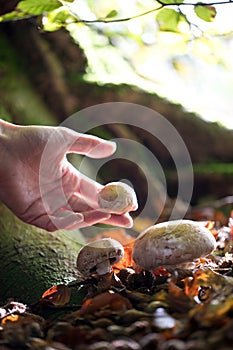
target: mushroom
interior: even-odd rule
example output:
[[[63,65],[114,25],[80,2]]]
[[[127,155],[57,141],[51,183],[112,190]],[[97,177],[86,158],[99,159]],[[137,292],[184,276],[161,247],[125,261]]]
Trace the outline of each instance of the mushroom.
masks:
[[[99,191],[98,196],[98,203],[101,209],[105,211],[117,214],[121,214],[138,209],[137,199],[136,195],[132,187],[122,182],[111,182],[106,185]]]
[[[202,224],[189,220],[174,220],[176,221],[163,222],[150,227],[137,237],[135,241],[132,254],[133,254],[133,258],[136,264],[141,267],[148,270],[154,270],[161,266],[168,268],[172,268],[182,264],[191,262],[196,259],[210,254],[216,248],[216,240],[210,231]]]
[[[104,239],[97,240],[89,243],[82,247],[79,252],[77,258],[77,268],[79,272],[83,275],[87,275],[96,274],[103,275],[112,271],[112,265],[121,260],[124,254],[124,249],[122,245],[117,241],[113,239],[109,238],[102,238]]]

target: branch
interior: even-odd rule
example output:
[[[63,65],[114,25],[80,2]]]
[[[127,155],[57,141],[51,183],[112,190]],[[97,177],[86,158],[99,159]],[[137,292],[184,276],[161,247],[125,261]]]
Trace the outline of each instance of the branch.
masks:
[[[167,6],[200,6],[206,6],[221,5],[233,3],[233,1],[232,0],[222,1],[216,1],[205,3],[205,2],[187,3],[182,2],[180,3],[175,2],[173,3],[164,3],[164,2],[160,0],[156,0],[158,3],[164,7]]]
[[[78,19],[74,21],[68,23],[84,23],[88,24],[95,23],[108,23],[125,22],[134,19],[142,17],[146,15],[154,12],[164,7],[164,5],[162,5],[158,7],[147,11],[140,14],[129,17],[114,19],[100,19],[92,20]]]
[[[160,0],[156,0],[160,5],[160,6],[136,15],[129,17],[114,19],[99,19],[93,20],[77,19],[74,21],[69,22],[69,24],[74,23],[84,23],[88,24],[101,23],[110,23],[125,22],[134,19],[139,18],[157,11],[164,7],[177,6],[177,7],[184,6],[211,6],[216,5],[233,4],[233,0],[211,2],[207,3],[202,2],[194,3],[185,3],[181,2],[179,3],[175,2],[171,3],[164,3],[164,2]]]

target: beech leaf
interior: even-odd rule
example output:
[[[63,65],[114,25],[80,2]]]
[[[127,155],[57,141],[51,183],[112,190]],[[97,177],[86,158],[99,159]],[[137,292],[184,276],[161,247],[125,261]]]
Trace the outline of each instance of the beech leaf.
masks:
[[[198,5],[194,7],[194,10],[197,16],[203,20],[207,22],[212,22],[216,16],[217,12],[215,7],[211,5],[200,5],[196,4]]]
[[[61,3],[59,1],[55,0],[39,0],[41,1],[35,0],[23,0],[18,4],[17,9],[18,9],[30,15],[32,15],[34,16],[42,14],[42,13],[51,11],[61,7]]]
[[[156,17],[157,22],[161,31],[173,31],[173,32],[177,31],[180,18],[180,14],[176,11],[172,9],[165,8],[161,10],[160,10]]]
[[[105,18],[108,19],[112,18],[117,16],[118,12],[115,10],[113,10],[109,12]]]
[[[70,299],[71,293],[70,289],[68,286],[61,284],[59,285],[57,285],[53,286],[43,293],[42,297],[42,301],[47,301],[53,305],[56,306],[62,306],[68,303]]]
[[[107,308],[112,311],[124,311],[128,309],[132,308],[132,306],[129,300],[118,293],[112,293],[106,292],[98,295],[93,298],[87,299],[86,299],[82,305],[81,310],[80,308],[79,313],[81,316],[89,314],[93,314],[103,308]]]

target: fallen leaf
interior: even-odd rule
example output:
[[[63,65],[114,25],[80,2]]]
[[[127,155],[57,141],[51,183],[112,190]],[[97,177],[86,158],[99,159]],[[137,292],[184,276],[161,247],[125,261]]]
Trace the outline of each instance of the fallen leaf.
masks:
[[[189,316],[197,321],[198,321],[199,325],[202,326],[208,327],[213,326],[216,328],[217,326],[221,326],[225,324],[229,321],[230,313],[232,312],[233,308],[233,296],[231,295],[230,295],[223,301],[217,299],[219,298],[211,299],[208,303],[204,304],[198,305],[190,311]]]
[[[42,301],[47,301],[53,305],[56,306],[62,306],[68,303],[70,299],[71,293],[70,289],[68,286],[61,284],[60,285],[56,285],[50,288],[42,294]]]
[[[154,271],[153,272],[154,275],[157,276],[163,276],[170,277],[171,275],[172,274],[163,267],[161,265],[159,268]]]
[[[13,314],[5,317],[1,320],[1,324],[4,325],[9,322],[16,322],[18,321],[20,316],[18,315]]]
[[[131,240],[128,244],[124,245],[124,255],[122,259],[117,263],[113,265],[113,270],[115,271],[127,268],[134,267],[135,267],[135,264],[132,257],[132,251],[134,243],[134,240],[131,239]]]
[[[171,280],[170,279],[168,286],[168,300],[172,310],[181,313],[185,313],[191,309],[195,304],[193,298],[190,298],[188,294],[187,294],[180,288]]]
[[[85,300],[79,312],[80,315],[92,314],[101,309],[106,308],[110,309],[112,311],[118,311],[116,312],[124,311],[131,308],[132,306],[128,299],[124,297],[117,293],[107,292],[97,295],[96,297]]]

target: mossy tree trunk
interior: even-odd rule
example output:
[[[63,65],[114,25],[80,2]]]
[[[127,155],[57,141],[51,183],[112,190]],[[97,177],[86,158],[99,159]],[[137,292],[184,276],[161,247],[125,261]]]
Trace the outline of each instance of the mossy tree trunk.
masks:
[[[76,264],[76,257],[81,245],[70,238],[69,234],[65,231],[58,231],[54,233],[50,233],[30,225],[24,223],[16,218],[4,205],[0,204],[0,267],[0,302],[6,302],[8,298],[12,298],[21,302],[30,303],[38,302],[43,292],[53,285],[69,282],[77,277]]]

